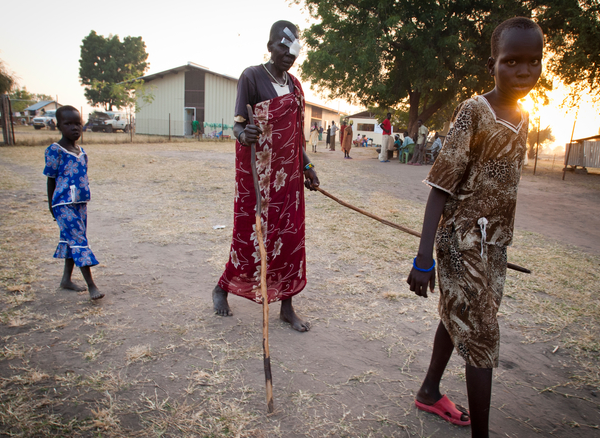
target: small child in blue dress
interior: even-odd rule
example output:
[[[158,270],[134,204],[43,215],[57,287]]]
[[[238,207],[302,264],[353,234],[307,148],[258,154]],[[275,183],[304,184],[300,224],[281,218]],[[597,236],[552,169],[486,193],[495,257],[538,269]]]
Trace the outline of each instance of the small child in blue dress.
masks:
[[[103,299],[104,294],[99,291],[93,280],[90,267],[99,264],[88,244],[86,233],[87,223],[87,203],[90,199],[90,195],[87,171],[88,158],[83,149],[74,143],[80,138],[82,131],[81,115],[77,109],[71,106],[62,106],[56,112],[57,125],[62,134],[61,140],[49,146],[45,152],[45,162],[44,175],[48,177],[47,182],[48,199],[50,212],[59,225],[60,233],[60,240],[54,258],[65,258],[64,273],[60,284],[61,288],[84,292],[85,288],[74,283],[71,279],[72,272],[75,265],[79,267],[86,282],[91,300]]]

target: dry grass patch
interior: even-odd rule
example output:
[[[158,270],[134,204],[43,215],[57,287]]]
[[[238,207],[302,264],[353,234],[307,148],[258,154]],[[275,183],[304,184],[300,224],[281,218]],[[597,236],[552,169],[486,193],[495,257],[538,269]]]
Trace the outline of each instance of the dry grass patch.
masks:
[[[153,359],[152,349],[150,345],[140,345],[132,347],[127,349],[126,356],[127,363],[129,364],[140,361],[142,362],[146,362]]]
[[[277,417],[263,416],[263,392],[245,381],[247,363],[261,360],[260,322],[234,324],[225,329],[220,321],[180,318],[200,309],[194,300],[167,302],[169,274],[208,265],[219,273],[227,259],[231,236],[234,177],[233,143],[180,142],[171,144],[83,145],[90,156],[91,218],[100,211],[134,236],[131,256],[134,261],[137,242],[164,245],[178,243],[201,249],[207,259],[190,261],[185,267],[167,260],[156,264],[151,276],[122,280],[129,295],[111,295],[99,305],[64,299],[52,315],[35,303],[42,294],[40,265],[49,262],[59,231],[49,216],[44,192],[35,192],[21,169],[34,169],[37,175],[43,164],[43,147],[0,149],[0,233],[8,238],[0,243],[0,323],[18,328],[18,335],[3,338],[0,361],[14,360],[22,365],[0,385],[0,432],[20,436],[200,436],[223,437],[286,436],[284,424],[301,425],[304,436],[384,436],[423,435],[423,428],[398,422],[397,412],[413,415],[403,404],[419,381],[412,373],[417,356],[430,348],[430,338],[408,335],[395,324],[400,318],[423,333],[437,325],[437,294],[425,301],[412,294],[405,283],[419,240],[350,211],[318,193],[307,193],[307,250],[310,294],[300,295],[294,303],[302,312],[327,328],[338,325],[352,331],[353,337],[383,350],[404,379],[392,381],[369,364],[343,375],[324,378],[316,373],[299,374],[283,361],[272,361],[291,378],[287,404],[280,403]],[[598,271],[599,258],[556,244],[531,233],[517,232],[508,259],[533,270],[533,276],[509,272],[502,309],[503,319],[522,330],[527,342],[551,342],[571,355],[572,385],[600,385]],[[358,175],[327,162],[317,154],[314,158],[324,188],[340,198],[391,221],[419,230],[424,207],[382,191],[364,191],[380,178],[357,168]],[[32,364],[39,347],[62,335],[58,345],[74,358],[72,368],[94,371],[58,371]],[[371,411],[352,412],[351,402],[341,397],[354,397],[350,389],[380,390],[382,404]],[[168,317],[151,328],[138,324],[140,314],[150,307],[127,300],[134,294]],[[129,267],[105,264],[102,274],[120,281]],[[464,381],[463,365],[458,361],[449,368],[448,376]],[[324,391],[291,387],[301,378],[310,379]],[[112,348],[137,335],[147,336],[131,348]],[[160,358],[141,374],[135,365]],[[224,224],[227,228],[215,231],[212,226]]]

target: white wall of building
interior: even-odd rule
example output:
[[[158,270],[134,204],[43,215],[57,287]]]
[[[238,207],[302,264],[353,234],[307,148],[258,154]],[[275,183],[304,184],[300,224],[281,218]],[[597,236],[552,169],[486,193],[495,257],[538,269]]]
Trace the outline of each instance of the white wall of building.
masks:
[[[340,128],[340,116],[337,111],[326,109],[321,107],[321,118],[317,119],[321,121],[321,125],[324,130],[326,129],[328,125],[330,126],[332,121],[335,121],[336,125]],[[306,103],[305,107],[304,128],[304,132],[305,138],[308,142],[310,135],[311,123],[315,121],[313,117],[313,108],[312,104]],[[325,130],[323,135],[323,141],[325,140]],[[339,136],[339,131],[337,135]]]
[[[205,78],[205,122],[210,123],[223,123],[227,125],[233,125],[235,113],[234,115],[237,90],[237,80],[225,78],[221,76],[215,75],[207,72]]]
[[[176,136],[184,136],[184,119],[185,115],[184,105],[185,73],[182,71],[175,74],[171,73],[165,74],[163,78],[157,78],[147,83],[146,86],[154,96],[154,101],[150,104],[145,104],[139,101],[140,111],[136,113],[136,133],[140,134],[161,135],[169,135],[169,113],[171,122],[171,135]]]
[[[353,127],[354,137],[355,139],[359,133],[361,136],[366,135],[367,138],[373,139],[373,145],[382,145],[382,138],[383,134],[382,130],[379,126],[379,122],[373,118],[355,118],[351,117],[348,119],[354,122]],[[364,130],[358,130],[359,125],[373,125],[374,131]],[[398,132],[394,132],[394,128],[392,126],[392,136]]]

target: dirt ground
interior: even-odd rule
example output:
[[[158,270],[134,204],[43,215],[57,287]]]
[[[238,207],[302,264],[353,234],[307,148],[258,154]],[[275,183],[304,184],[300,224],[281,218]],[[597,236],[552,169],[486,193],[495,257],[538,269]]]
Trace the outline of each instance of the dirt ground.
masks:
[[[42,146],[0,148],[0,436],[239,437],[469,437],[471,432],[415,409],[414,396],[427,367],[437,322],[437,294],[425,300],[414,296],[404,283],[419,241],[344,208],[318,193],[306,193],[308,287],[293,300],[297,311],[313,323],[310,333],[296,333],[278,319],[279,303],[270,305],[270,344],[276,413],[266,415],[261,337],[261,306],[232,296],[233,318],[214,316],[210,293],[226,262],[231,238],[234,162],[233,143],[186,142],[154,144],[84,145],[90,159],[89,241],[101,264],[93,269],[97,284],[108,296],[91,304],[86,294],[58,289],[63,263],[52,258],[59,232],[47,210]],[[599,307],[600,221],[600,176],[568,173],[563,183],[559,164],[539,163],[535,177],[529,165],[520,185],[515,240],[508,259],[533,271],[531,275],[509,271],[500,315],[502,339],[500,367],[494,373],[490,434],[495,437],[598,437],[600,422],[600,311]],[[387,219],[419,231],[428,189],[422,182],[430,168],[378,162],[374,149],[352,149],[353,160],[344,160],[340,151],[312,154],[324,190]],[[463,361],[455,354],[443,379],[443,390],[454,401],[467,405]]]

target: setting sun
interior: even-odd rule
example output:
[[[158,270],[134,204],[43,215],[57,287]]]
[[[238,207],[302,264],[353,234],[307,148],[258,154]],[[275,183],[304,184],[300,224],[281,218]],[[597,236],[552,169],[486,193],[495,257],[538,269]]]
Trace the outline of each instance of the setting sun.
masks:
[[[530,95],[521,101],[522,106],[530,113],[530,130],[537,124],[537,119],[540,118],[540,125],[543,130],[546,126],[550,126],[556,139],[554,143],[546,146],[551,150],[560,147],[563,152],[566,145],[570,140],[573,129],[573,123],[575,122],[575,129],[573,135],[573,139],[588,137],[599,134],[600,130],[600,116],[598,110],[598,105],[594,105],[593,101],[589,95],[582,96],[579,107],[571,108],[566,106],[561,106],[570,91],[569,88],[560,83],[555,82],[553,90],[547,93],[550,99],[549,105],[539,107],[536,112]]]

